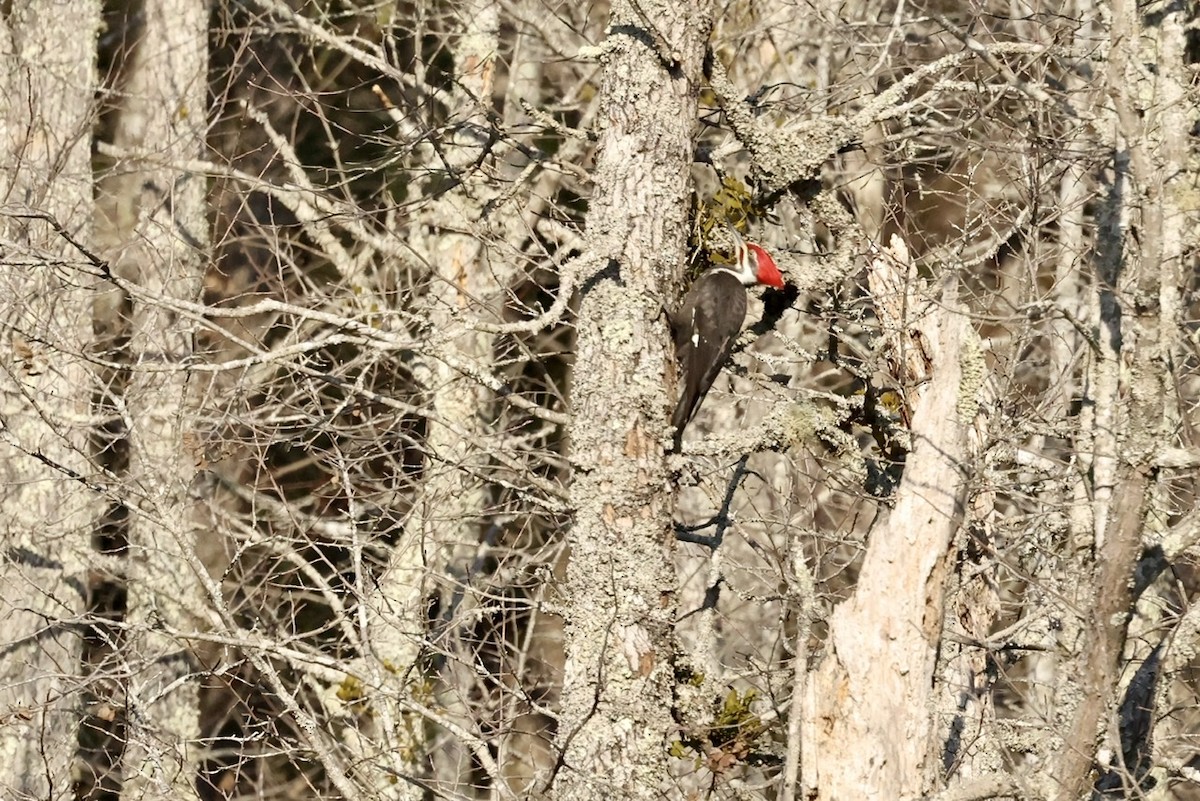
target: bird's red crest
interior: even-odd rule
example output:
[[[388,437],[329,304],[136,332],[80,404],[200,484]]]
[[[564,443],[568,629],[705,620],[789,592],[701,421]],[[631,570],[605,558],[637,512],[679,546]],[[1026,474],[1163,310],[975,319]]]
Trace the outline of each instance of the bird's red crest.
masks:
[[[766,250],[754,243],[747,243],[746,246],[753,255],[755,260],[755,276],[758,283],[778,289],[784,289],[784,280],[782,274],[774,260]]]

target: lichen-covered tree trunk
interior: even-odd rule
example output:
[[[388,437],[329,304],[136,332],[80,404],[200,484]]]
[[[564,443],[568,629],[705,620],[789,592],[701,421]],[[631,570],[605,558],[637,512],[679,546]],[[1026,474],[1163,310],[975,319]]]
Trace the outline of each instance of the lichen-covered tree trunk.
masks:
[[[94,384],[84,358],[90,336],[89,278],[83,254],[65,238],[90,246],[93,207],[90,156],[99,2],[82,0],[67,7],[55,0],[26,0],[8,5],[0,21],[0,509],[0,617],[4,622],[0,648],[0,797],[61,800],[71,797],[79,701],[80,616],[84,608],[84,574],[102,481],[88,459],[88,399]]]
[[[671,510],[665,458],[669,349],[664,305],[684,257],[693,127],[712,10],[708,1],[637,3],[622,1],[613,4],[607,41],[600,45],[605,72],[602,86],[601,137],[588,225],[589,242],[599,262],[599,271],[580,285],[570,451],[573,467],[572,501],[575,517],[568,536],[570,554],[563,596],[566,602],[566,663],[558,741],[566,755],[555,779],[558,799],[658,798],[668,777],[667,741],[673,727],[675,577],[672,564]]]
[[[98,314],[126,311],[103,323],[126,348],[108,352],[129,366],[128,374],[110,383],[111,404],[127,411],[129,528],[127,644],[149,668],[130,675],[126,687],[125,791],[133,798],[169,794],[177,799],[194,796],[198,765],[198,674],[188,644],[176,634],[196,630],[204,606],[190,489],[194,474],[195,409],[204,392],[203,375],[189,377],[186,368],[191,356],[196,321],[171,305],[199,301],[206,242],[205,177],[184,172],[179,165],[202,155],[206,130],[207,5],[200,0],[148,0],[127,70],[122,101],[115,115],[114,144],[122,155],[101,183],[100,202],[106,213],[96,235],[119,275],[128,281],[116,304],[97,304]]]

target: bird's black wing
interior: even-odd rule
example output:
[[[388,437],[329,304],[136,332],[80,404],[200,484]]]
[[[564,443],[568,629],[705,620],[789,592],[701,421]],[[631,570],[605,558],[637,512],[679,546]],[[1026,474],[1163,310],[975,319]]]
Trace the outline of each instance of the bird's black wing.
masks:
[[[698,410],[704,398],[730,355],[745,317],[747,305],[746,291],[737,278],[721,270],[702,275],[697,280],[672,319],[677,357],[681,370],[680,397],[672,417],[677,439]]]

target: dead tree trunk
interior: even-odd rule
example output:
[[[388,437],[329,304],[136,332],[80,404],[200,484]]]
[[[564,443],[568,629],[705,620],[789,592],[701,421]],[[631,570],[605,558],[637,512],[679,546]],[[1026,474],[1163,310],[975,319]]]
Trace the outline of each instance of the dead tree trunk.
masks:
[[[873,301],[888,337],[889,359],[911,409],[911,447],[892,511],[873,528],[856,591],[831,615],[827,655],[805,687],[801,763],[805,798],[832,799],[863,797],[910,799],[921,797],[934,761],[930,757],[934,731],[932,680],[942,628],[944,593],[951,541],[963,519],[966,496],[965,466],[967,425],[974,416],[974,397],[966,372],[969,332],[966,317],[956,313],[953,291],[945,293],[938,304],[915,293],[916,273],[900,240],[895,237],[890,253],[876,257],[870,273]]]

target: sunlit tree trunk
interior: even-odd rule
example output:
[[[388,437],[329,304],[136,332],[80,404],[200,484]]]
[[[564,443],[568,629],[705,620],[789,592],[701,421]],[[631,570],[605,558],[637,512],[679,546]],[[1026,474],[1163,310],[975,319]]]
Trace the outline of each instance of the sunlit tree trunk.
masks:
[[[152,0],[146,2],[115,115],[113,150],[118,157],[100,184],[100,204],[106,213],[98,237],[123,282],[96,311],[111,316],[103,324],[115,337],[106,354],[127,366],[128,374],[118,368],[109,387],[111,408],[126,415],[129,458],[127,477],[128,531],[126,643],[146,669],[134,672],[126,683],[125,791],[138,798],[148,793],[184,798],[194,794],[198,767],[198,667],[183,633],[198,630],[205,606],[198,573],[195,520],[190,493],[196,470],[196,408],[205,391],[204,374],[188,376],[197,322],[194,312],[181,312],[178,303],[193,304],[199,301],[207,238],[206,179],[180,166],[203,154],[207,115],[207,4],[198,0]]]
[[[430,271],[431,281],[421,311],[429,326],[428,348],[413,362],[413,376],[428,402],[423,479],[408,522],[370,605],[374,608],[368,646],[374,658],[364,665],[373,683],[392,689],[381,697],[381,725],[374,727],[380,750],[394,772],[411,773],[418,768],[401,755],[421,752],[421,744],[400,742],[396,738],[436,727],[387,725],[408,715],[395,701],[408,699],[427,665],[416,665],[427,631],[427,599],[438,596],[443,618],[434,624],[441,633],[452,634],[474,599],[461,581],[473,571],[471,564],[489,516],[487,497],[488,452],[497,439],[488,424],[493,390],[471,373],[473,369],[492,372],[493,335],[472,329],[471,321],[497,322],[515,269],[511,256],[482,237],[477,227],[496,191],[481,164],[491,162],[487,112],[493,108],[501,16],[501,5],[493,0],[471,0],[452,5],[456,32],[453,47],[456,70],[454,86],[450,91],[446,136],[436,145],[416,149],[430,178],[418,184],[430,199],[408,231],[409,244]],[[465,702],[475,672],[468,667],[461,683],[454,678],[471,657],[444,660],[448,686],[441,689],[438,706],[468,734],[474,729]],[[433,781],[452,788],[463,781],[473,747],[452,736],[433,752]],[[367,772],[376,788],[391,795],[417,790],[395,782],[386,771]],[[452,635],[441,646],[455,651]],[[409,686],[396,686],[400,676],[409,678]]]
[[[1053,799],[1069,801],[1114,778],[1097,773],[1094,766],[1117,759],[1114,771],[1126,787],[1138,786],[1148,765],[1153,721],[1144,717],[1149,701],[1146,688],[1139,689],[1128,664],[1146,656],[1146,649],[1126,640],[1143,625],[1134,617],[1139,563],[1145,549],[1158,546],[1162,524],[1171,514],[1167,448],[1178,434],[1180,417],[1173,366],[1181,362],[1182,266],[1194,244],[1185,233],[1190,228],[1180,199],[1195,182],[1186,169],[1189,159],[1184,97],[1189,83],[1182,9],[1172,9],[1151,29],[1145,28],[1138,5],[1122,0],[1112,4],[1106,83],[1113,111],[1104,129],[1112,155],[1112,179],[1103,202],[1096,247],[1099,357],[1097,361],[1097,432],[1093,469],[1096,478],[1091,591],[1083,609],[1084,633],[1068,681],[1078,689],[1054,768]],[[1122,709],[1122,697],[1132,690],[1143,697]],[[1158,65],[1152,73],[1141,68],[1147,57]],[[1147,110],[1144,97],[1158,101]]]
[[[872,298],[885,333],[890,362],[912,408],[912,445],[892,510],[877,519],[855,593],[830,616],[827,654],[805,687],[802,775],[806,798],[839,799],[855,796],[911,799],[920,798],[935,769],[937,753],[932,747],[931,689],[944,611],[944,596],[951,556],[950,545],[965,517],[967,427],[974,416],[981,357],[958,307],[953,283],[935,302],[916,277],[906,250],[896,237],[889,252],[877,257],[869,269]],[[975,366],[975,384],[967,374]]]
[[[670,495],[666,479],[668,348],[664,287],[675,286],[684,256],[693,129],[712,14],[711,3],[696,0],[688,3],[614,3],[604,44],[601,120],[603,127],[595,171],[595,191],[587,218],[588,234],[600,271],[581,284],[570,450],[575,473],[571,494],[575,517],[569,535],[570,557],[563,594],[566,602],[566,663],[558,741],[566,753],[554,787],[559,799],[658,798],[669,778],[667,744],[673,727],[672,706],[676,649],[673,629],[677,610]],[[649,29],[661,36],[634,36]]]
[[[90,247],[93,209],[90,152],[100,3],[88,0],[71,4],[69,12],[56,0],[30,0],[9,5],[0,20],[0,263],[0,504],[4,521],[0,531],[0,715],[0,796],[62,800],[71,797],[79,708],[80,638],[91,533],[108,480],[96,473],[88,456],[88,403],[94,380],[84,358],[90,336],[90,289],[96,272],[70,240]]]

